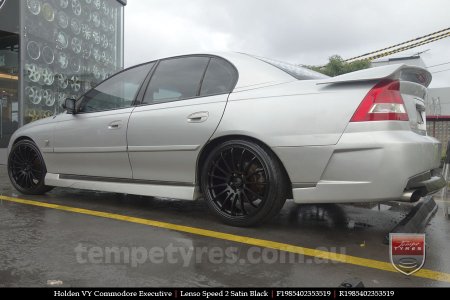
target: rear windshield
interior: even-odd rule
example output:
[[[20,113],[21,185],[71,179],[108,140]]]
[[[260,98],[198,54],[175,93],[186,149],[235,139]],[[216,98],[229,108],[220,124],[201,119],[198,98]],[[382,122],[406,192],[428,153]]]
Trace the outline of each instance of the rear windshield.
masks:
[[[253,56],[256,58],[278,68],[294,77],[295,78],[299,80],[305,80],[322,79],[329,78],[329,77],[325,75],[303,67],[292,64],[279,61],[262,57]]]

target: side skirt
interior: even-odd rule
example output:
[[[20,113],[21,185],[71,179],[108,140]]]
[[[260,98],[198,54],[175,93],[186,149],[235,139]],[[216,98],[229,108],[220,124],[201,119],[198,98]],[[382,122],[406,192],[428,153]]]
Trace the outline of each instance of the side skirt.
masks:
[[[127,179],[122,179],[95,177],[86,176],[66,175],[47,173],[45,180],[45,185],[67,188],[81,189],[99,191],[147,196],[170,198],[189,200],[195,200],[199,198],[198,188],[194,184],[190,185],[185,183],[167,182],[146,181]]]

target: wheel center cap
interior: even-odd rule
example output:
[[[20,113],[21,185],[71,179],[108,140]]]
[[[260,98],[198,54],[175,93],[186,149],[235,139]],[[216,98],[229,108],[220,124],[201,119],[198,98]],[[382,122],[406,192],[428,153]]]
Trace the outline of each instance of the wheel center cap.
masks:
[[[243,181],[242,178],[238,177],[233,177],[231,182],[232,186],[237,187],[241,187],[243,185]]]

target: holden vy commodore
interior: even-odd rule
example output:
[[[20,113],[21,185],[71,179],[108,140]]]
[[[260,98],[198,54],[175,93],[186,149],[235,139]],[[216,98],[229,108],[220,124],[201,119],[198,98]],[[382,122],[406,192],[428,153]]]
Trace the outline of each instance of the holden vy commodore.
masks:
[[[191,200],[203,197],[213,213],[229,224],[237,226],[250,226],[267,220],[278,213],[288,198],[300,203],[378,202],[392,200],[415,201],[442,188],[446,183],[436,170],[440,165],[441,143],[427,135],[424,99],[432,74],[421,68],[403,65],[389,65],[330,78],[301,67],[239,53],[219,53],[166,58],[126,69],[106,80],[77,100],[67,99],[63,105],[67,112],[26,125],[15,133],[9,145],[8,172],[14,187],[23,194],[44,194],[54,186]]]

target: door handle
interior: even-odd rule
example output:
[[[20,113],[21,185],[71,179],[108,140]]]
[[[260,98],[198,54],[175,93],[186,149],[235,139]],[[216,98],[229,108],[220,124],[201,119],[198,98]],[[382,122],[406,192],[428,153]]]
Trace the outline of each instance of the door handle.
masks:
[[[113,121],[115,122],[111,122],[108,126],[108,129],[111,130],[116,130],[121,128],[122,126],[122,121]]]
[[[209,112],[197,112],[192,114],[187,117],[187,121],[190,123],[201,123],[206,121],[209,117]]]

